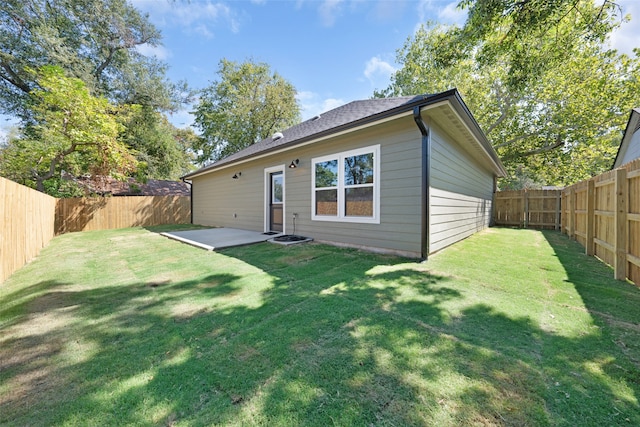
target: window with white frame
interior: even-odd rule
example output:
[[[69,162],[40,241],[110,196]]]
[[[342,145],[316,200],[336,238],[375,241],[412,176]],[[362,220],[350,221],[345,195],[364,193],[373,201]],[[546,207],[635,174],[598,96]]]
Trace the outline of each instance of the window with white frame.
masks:
[[[312,220],[318,220],[372,223],[379,223],[379,145],[312,159],[313,176],[312,181]]]

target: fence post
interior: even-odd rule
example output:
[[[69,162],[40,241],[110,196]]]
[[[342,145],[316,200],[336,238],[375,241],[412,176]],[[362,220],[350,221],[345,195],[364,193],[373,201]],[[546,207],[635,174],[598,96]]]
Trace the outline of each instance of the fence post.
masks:
[[[615,261],[614,272],[616,280],[625,280],[627,276],[626,270],[627,266],[626,256],[627,254],[627,204],[628,192],[627,171],[623,168],[615,170],[615,205],[616,209],[615,214]]]
[[[491,210],[490,227],[496,226],[496,208],[498,188],[497,185],[497,181],[498,177],[494,176],[493,181],[492,203]]]
[[[566,187],[561,191],[561,215],[560,219],[561,223],[561,233],[566,235],[567,231],[567,217],[566,212],[567,208]]]
[[[591,178],[587,183],[587,200],[586,223],[586,232],[585,253],[590,256],[593,256],[595,252],[594,241],[595,213],[595,181]]]
[[[524,224],[524,228],[528,228],[529,222],[529,208],[528,210],[529,195],[528,191],[524,188],[523,195],[523,200],[524,218],[523,220]]]
[[[556,205],[555,220],[555,224],[554,228],[556,231],[559,230],[562,232],[564,231],[561,228],[561,207],[562,191],[560,190],[556,190]]]
[[[569,211],[567,221],[568,219],[568,236],[573,239],[575,238],[575,189],[572,185],[569,190],[568,199],[568,207]]]

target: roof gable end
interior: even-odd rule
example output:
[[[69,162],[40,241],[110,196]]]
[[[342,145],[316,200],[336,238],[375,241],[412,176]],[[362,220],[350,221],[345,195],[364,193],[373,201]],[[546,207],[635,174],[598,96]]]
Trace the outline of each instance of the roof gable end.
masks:
[[[614,162],[612,169],[618,168],[623,165],[624,160],[628,150],[631,144],[634,134],[640,130],[640,108],[634,108],[631,112]]]

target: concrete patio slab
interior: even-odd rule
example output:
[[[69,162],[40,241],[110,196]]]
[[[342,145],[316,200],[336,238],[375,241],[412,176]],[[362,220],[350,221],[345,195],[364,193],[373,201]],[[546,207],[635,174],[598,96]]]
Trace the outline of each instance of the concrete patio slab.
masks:
[[[161,235],[193,246],[212,251],[235,246],[246,245],[265,241],[274,237],[274,235],[267,235],[260,232],[230,228],[213,228],[211,229],[204,229],[173,232],[163,232]]]

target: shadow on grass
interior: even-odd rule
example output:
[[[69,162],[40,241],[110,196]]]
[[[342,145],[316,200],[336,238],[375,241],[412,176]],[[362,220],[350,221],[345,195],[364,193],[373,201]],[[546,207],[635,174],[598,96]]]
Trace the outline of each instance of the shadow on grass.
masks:
[[[579,294],[599,333],[596,337],[584,338],[576,341],[575,348],[584,366],[592,360],[605,359],[601,372],[592,372],[592,374],[618,379],[620,383],[625,382],[629,388],[628,395],[633,396],[633,400],[627,403],[617,395],[623,390],[611,390],[609,402],[616,416],[611,419],[623,424],[629,420],[633,426],[640,423],[640,313],[640,289],[629,282],[615,280],[611,268],[597,259],[586,255],[582,246],[561,233],[550,231],[542,232],[567,274],[567,280]],[[556,372],[557,377],[566,379],[571,386],[573,393],[578,395],[588,393],[582,386],[579,376],[575,379],[575,370]],[[575,367],[576,361],[566,356],[574,353],[561,354],[566,346],[558,346],[555,357],[565,358],[568,366]],[[626,406],[635,415],[630,418],[622,415]]]
[[[74,289],[74,283],[45,281],[8,299],[18,299],[24,315],[4,329],[14,334],[0,349],[0,424],[201,425],[259,424],[287,425],[640,425],[638,368],[620,346],[613,346],[608,322],[601,320],[599,333],[569,338],[542,329],[529,317],[512,317],[467,295],[465,287],[454,278],[421,272],[405,260],[316,245],[285,247],[261,244],[226,250],[222,254],[258,268],[265,275],[211,274],[195,280],[134,283],[129,285]],[[570,277],[594,314],[604,309],[599,296],[590,294],[591,282],[580,282],[582,264],[572,267],[566,259],[577,249],[547,236]],[[259,295],[239,295],[242,286],[255,280],[266,281]]]

